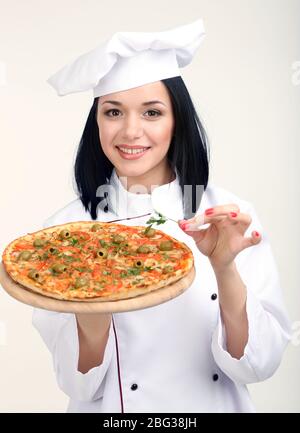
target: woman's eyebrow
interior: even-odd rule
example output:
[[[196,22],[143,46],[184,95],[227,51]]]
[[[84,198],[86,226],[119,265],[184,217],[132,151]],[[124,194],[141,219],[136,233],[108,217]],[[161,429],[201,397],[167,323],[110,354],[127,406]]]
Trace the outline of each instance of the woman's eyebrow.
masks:
[[[166,106],[162,101],[156,100],[150,100],[152,101],[148,101],[141,104],[142,106],[146,106],[156,104],[161,104],[165,106]],[[122,106],[123,104],[121,102],[112,100],[106,100],[100,105],[104,105],[105,103],[109,103],[118,106]]]

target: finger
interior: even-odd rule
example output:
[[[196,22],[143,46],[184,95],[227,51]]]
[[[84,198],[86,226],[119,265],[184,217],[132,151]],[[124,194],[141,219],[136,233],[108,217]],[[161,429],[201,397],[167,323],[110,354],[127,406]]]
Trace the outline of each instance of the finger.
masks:
[[[243,213],[230,212],[228,215],[229,220],[232,221],[233,224],[241,224],[245,229],[249,227],[252,221],[251,215]]]
[[[204,213],[206,215],[216,215],[224,213],[228,213],[232,211],[235,212],[240,212],[240,210],[237,204],[233,203],[229,203],[231,204],[219,205],[212,208],[206,209]]]
[[[256,231],[252,231],[251,236],[243,239],[242,248],[243,249],[256,245],[261,242],[262,238],[261,234],[260,233]]]
[[[243,214],[241,218],[239,218],[239,213],[235,212],[226,212],[219,209],[218,214],[208,215],[202,214],[197,216],[190,220],[184,220],[180,222],[180,227],[185,231],[197,230],[201,230],[201,226],[208,224],[217,223],[226,219],[231,220],[235,225],[239,222],[245,224],[248,219],[246,214]]]
[[[185,220],[179,220],[178,222],[180,226],[181,227],[185,225],[186,224],[190,224],[194,226],[195,227],[205,224],[210,223],[211,219],[213,218],[217,218],[215,221],[221,220],[225,218],[229,212],[233,212],[238,214],[240,212],[239,207],[235,204],[229,204],[227,205],[217,206],[213,208],[206,209],[205,213],[199,214],[197,215],[192,218]]]
[[[205,236],[207,229],[196,229],[198,230],[191,231],[187,231],[186,233],[187,235],[192,237],[197,243],[202,241]]]
[[[200,226],[214,222],[218,222],[223,220],[227,218],[227,214],[225,213],[222,215],[211,217],[204,214],[197,215],[197,216],[191,219],[187,220],[180,220],[178,221],[179,225],[184,231],[191,230],[201,230]]]
[[[204,217],[200,223],[196,223],[192,224],[184,223],[180,226],[185,232],[197,231],[201,231],[206,224],[209,223],[219,222],[227,218],[227,215],[224,216],[216,217],[212,220],[209,220],[209,221]]]

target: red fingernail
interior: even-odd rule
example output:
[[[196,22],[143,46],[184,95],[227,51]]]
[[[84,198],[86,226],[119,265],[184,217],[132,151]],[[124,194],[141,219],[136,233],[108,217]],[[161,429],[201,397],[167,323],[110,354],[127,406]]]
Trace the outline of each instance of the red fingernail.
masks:
[[[237,213],[235,212],[230,212],[230,215],[233,217],[237,217]]]
[[[180,224],[181,229],[185,230],[186,229],[187,223],[184,222]]]
[[[256,231],[254,232],[256,237],[259,237],[261,235]]]
[[[213,214],[214,210],[213,208],[208,208],[210,209],[205,210],[205,215],[209,215]]]

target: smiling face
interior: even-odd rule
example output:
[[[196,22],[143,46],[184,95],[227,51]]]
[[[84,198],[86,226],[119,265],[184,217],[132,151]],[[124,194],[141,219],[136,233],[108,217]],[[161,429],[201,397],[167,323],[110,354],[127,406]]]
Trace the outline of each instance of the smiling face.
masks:
[[[140,183],[147,185],[154,184],[161,184],[169,182],[170,170],[167,161],[167,155],[174,129],[174,118],[171,101],[167,89],[161,81],[157,81],[135,88],[102,96],[98,99],[97,120],[101,145],[104,153],[114,166],[118,175],[127,177],[128,185]],[[138,148],[144,152],[132,154],[132,150]]]

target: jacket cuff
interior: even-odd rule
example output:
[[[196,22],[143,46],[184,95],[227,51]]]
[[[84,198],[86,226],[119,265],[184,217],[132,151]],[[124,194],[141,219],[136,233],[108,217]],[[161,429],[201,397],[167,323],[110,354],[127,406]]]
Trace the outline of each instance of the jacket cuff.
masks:
[[[111,321],[108,339],[105,350],[102,364],[91,369],[85,373],[78,371],[79,349],[79,344],[77,324],[75,314],[70,314],[70,316],[62,327],[59,337],[56,342],[53,355],[54,364],[58,385],[69,397],[78,401],[90,401],[98,399],[102,397],[104,392],[106,373],[112,360],[114,349],[114,336],[112,323]]]
[[[225,328],[220,311],[218,315],[218,322],[212,337],[212,351],[215,361],[221,370],[232,380],[237,383],[242,384],[252,383],[260,381],[259,375],[256,369],[255,357],[260,349],[259,338],[258,334],[260,331],[260,319],[262,315],[266,314],[257,298],[251,290],[247,289],[246,311],[248,320],[248,340],[244,350],[243,356],[239,359],[234,358],[227,350],[226,343],[226,335]]]

